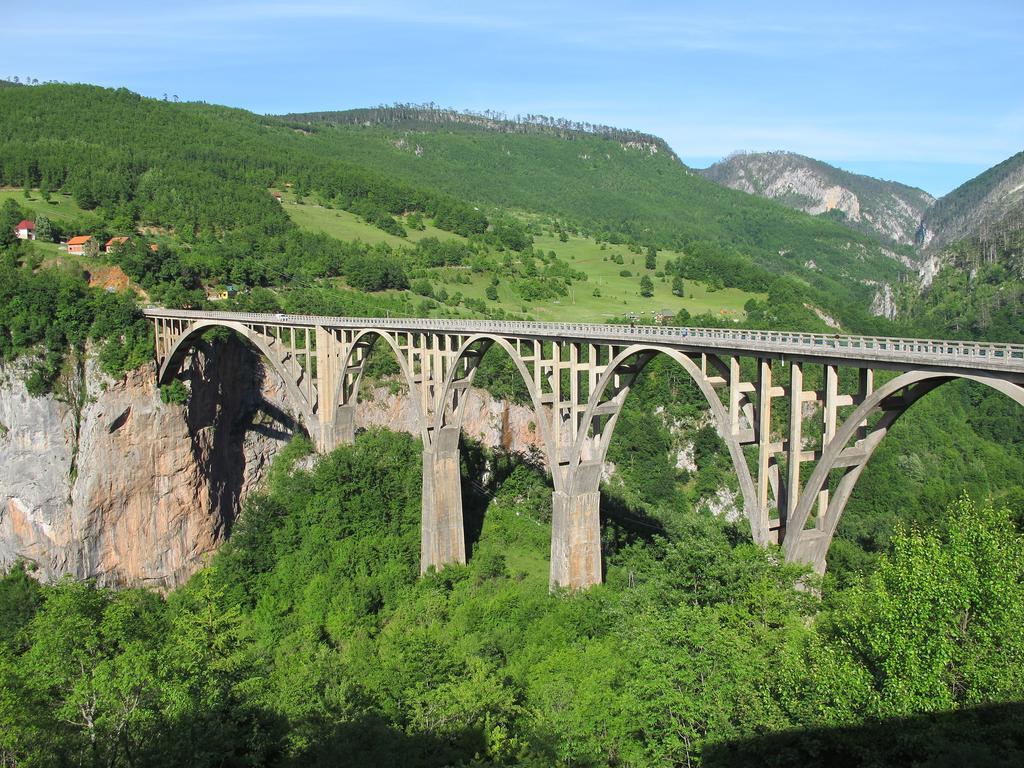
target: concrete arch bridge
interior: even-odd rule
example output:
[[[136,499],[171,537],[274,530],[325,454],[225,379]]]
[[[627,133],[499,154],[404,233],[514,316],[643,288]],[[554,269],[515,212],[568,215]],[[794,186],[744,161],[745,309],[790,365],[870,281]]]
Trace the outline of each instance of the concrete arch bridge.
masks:
[[[413,400],[423,446],[421,570],[467,559],[460,482],[459,441],[467,393],[483,355],[494,346],[509,356],[527,388],[553,478],[551,586],[585,587],[602,581],[599,515],[601,469],[621,410],[636,376],[659,354],[677,362],[693,380],[708,403],[717,431],[729,449],[753,537],[758,544],[780,544],[787,560],[806,562],[822,573],[828,549],[856,481],[891,425],[922,396],[951,380],[971,380],[993,388],[1024,407],[1024,345],[723,329],[492,321],[356,318],[153,309],[144,312],[154,325],[160,383],[172,380],[196,339],[210,328],[229,328],[253,344],[285,381],[289,398],[319,450],[325,451],[354,440],[354,413],[367,353],[377,343],[393,352]]]

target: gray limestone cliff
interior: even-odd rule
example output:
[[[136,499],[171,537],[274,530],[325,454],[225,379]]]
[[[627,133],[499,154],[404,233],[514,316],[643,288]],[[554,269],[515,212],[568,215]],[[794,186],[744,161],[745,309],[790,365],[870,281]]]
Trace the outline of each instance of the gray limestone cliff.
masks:
[[[17,363],[0,370],[0,570],[19,557],[35,564],[39,577],[50,581],[66,574],[108,585],[150,585],[170,588],[184,581],[216,547],[230,529],[241,500],[260,481],[273,454],[290,436],[294,425],[285,408],[281,385],[241,343],[221,345],[216,355],[194,353],[183,374],[193,392],[187,406],[162,404],[152,365],[132,372],[117,382],[102,374],[89,357],[61,381],[61,396],[30,397],[24,388]]]
[[[894,182],[881,180],[845,171],[817,160],[790,152],[768,152],[764,153],[737,153],[699,172],[707,178],[728,187],[775,200],[813,215],[836,211],[842,214],[841,220],[854,229],[877,234],[902,244],[911,245],[915,243],[922,216],[934,202],[934,198],[922,190]]]

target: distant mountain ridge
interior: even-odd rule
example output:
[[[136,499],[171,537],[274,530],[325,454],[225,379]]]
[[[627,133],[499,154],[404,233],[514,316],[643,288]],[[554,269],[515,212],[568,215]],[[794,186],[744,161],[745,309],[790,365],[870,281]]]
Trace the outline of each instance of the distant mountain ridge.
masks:
[[[352,125],[412,128],[418,125],[434,127],[439,125],[464,126],[504,133],[551,135],[570,140],[583,135],[597,136],[617,141],[632,148],[646,148],[652,155],[661,152],[675,160],[680,159],[662,138],[647,133],[605,125],[535,114],[509,116],[505,113],[491,110],[480,112],[465,110],[461,111],[432,104],[394,104],[394,105],[333,111],[288,114],[280,116],[282,120],[307,128],[314,128],[318,125]]]
[[[890,319],[903,318],[916,324],[921,335],[969,334],[977,337],[1017,340],[1024,338],[1024,152],[1018,152],[937,200],[921,190],[844,171],[817,160],[788,152],[738,153],[698,173],[724,186],[774,200],[807,213],[830,216],[857,230],[868,230],[916,249],[916,257],[904,250],[903,260],[916,268],[918,279],[902,286],[880,280],[871,311]]]
[[[916,241],[919,226],[924,213],[936,200],[923,190],[896,182],[882,180],[846,171],[806,156],[784,151],[756,153],[736,153],[698,173],[724,186],[771,199],[813,215],[831,214],[854,229],[879,235],[901,244],[913,245]]]

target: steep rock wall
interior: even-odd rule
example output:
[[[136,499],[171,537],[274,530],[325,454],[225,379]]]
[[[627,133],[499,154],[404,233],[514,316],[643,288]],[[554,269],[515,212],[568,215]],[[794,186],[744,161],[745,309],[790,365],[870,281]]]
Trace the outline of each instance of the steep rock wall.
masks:
[[[463,420],[463,434],[489,448],[497,448],[534,457],[540,465],[547,462],[532,408],[496,399],[483,389],[470,389]],[[373,389],[364,395],[356,412],[357,429],[380,427],[419,436],[414,409],[406,391],[394,392],[382,386]]]
[[[110,585],[148,585],[172,587],[184,581],[218,545],[231,526],[241,500],[262,478],[275,451],[290,437],[295,424],[287,412],[281,383],[239,342],[230,341],[210,355],[199,349],[182,374],[193,390],[188,407],[161,403],[152,365],[129,373],[119,382],[104,376],[90,359],[61,383],[62,396],[30,397],[24,389],[20,368],[7,366],[0,375],[0,569],[21,557],[35,563],[40,577],[51,581],[66,574]]]

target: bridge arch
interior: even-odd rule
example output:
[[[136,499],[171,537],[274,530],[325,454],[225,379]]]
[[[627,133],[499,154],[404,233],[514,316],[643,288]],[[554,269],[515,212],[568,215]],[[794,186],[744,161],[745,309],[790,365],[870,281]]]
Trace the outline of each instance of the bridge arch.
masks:
[[[307,429],[316,430],[316,424],[313,414],[313,405],[297,386],[294,375],[294,371],[290,371],[280,357],[273,352],[265,339],[242,323],[228,320],[201,319],[196,321],[173,342],[161,364],[158,373],[158,384],[167,384],[178,374],[180,366],[186,354],[194,345],[195,340],[205,331],[215,328],[227,328],[253,345],[268,362],[284,383],[288,397],[293,406],[297,408]]]
[[[603,465],[613,436],[616,423],[636,377],[659,355],[663,355],[682,367],[697,386],[710,408],[717,432],[727,447],[738,479],[745,510],[755,540],[759,539],[756,493],[752,477],[740,442],[731,432],[729,415],[706,374],[690,357],[678,350],[650,344],[635,344],[624,349],[613,357],[591,393],[570,456],[570,466],[580,466],[585,462]],[[578,472],[571,493],[586,493],[598,491],[600,472]],[[608,420],[600,434],[592,438],[589,433],[596,420],[598,411],[603,405],[608,412]],[[628,360],[636,358],[636,363],[627,380],[616,388],[613,383]]]
[[[969,374],[952,375],[948,373],[924,371],[912,371],[898,376],[878,388],[850,413],[826,446],[810,477],[802,490],[794,513],[788,521],[783,546],[787,559],[810,563],[820,573],[824,572],[827,553],[849,499],[861,474],[892,425],[920,399],[944,384],[955,381],[973,381],[992,388],[1024,407],[1024,386],[1000,378]],[[826,511],[817,528],[807,529],[812,509],[821,491],[828,490],[829,476],[838,469],[846,470],[829,499]],[[849,444],[860,429],[866,434],[850,448]],[[868,419],[880,412],[883,416],[873,425],[867,427]]]
[[[526,387],[555,485],[552,503],[552,584],[581,588],[601,581],[599,477],[622,409],[637,375],[660,353],[667,355],[688,373],[708,403],[717,432],[728,446],[755,541],[782,543],[788,559],[814,563],[819,570],[854,484],[891,425],[922,396],[949,381],[963,379],[985,384],[1024,406],[1024,349],[1022,345],[721,329],[684,329],[515,322],[345,318],[153,309],[143,311],[153,321],[161,384],[173,377],[199,333],[218,326],[231,330],[258,350],[284,382],[287,400],[322,451],[354,439],[354,412],[366,353],[383,338],[394,354],[408,389],[424,450],[424,513],[422,565],[464,561],[458,447],[470,386],[483,356],[496,344],[508,355]],[[897,371],[897,376],[875,390],[874,377],[877,370]],[[784,406],[789,429],[771,416],[775,401]],[[822,365],[821,383],[814,375],[804,385],[804,367]],[[773,365],[790,375],[773,384]],[[820,418],[820,429],[802,429]],[[844,372],[857,373],[856,388]]]
[[[415,396],[417,390],[414,376],[407,359],[394,336],[384,330],[372,327],[356,332],[350,340],[341,362],[341,372],[331,402],[335,403],[337,411],[347,407],[355,408],[358,404],[359,389],[362,382],[367,357],[381,339],[393,353],[404,381],[408,389],[420,436],[426,446],[428,438],[427,425],[419,399]],[[351,370],[357,371],[350,377],[345,373]],[[335,412],[334,417],[336,421],[339,417],[340,413]]]
[[[546,418],[539,392],[531,375],[519,353],[507,339],[494,334],[480,333],[466,338],[455,354],[444,381],[441,397],[431,427],[435,434],[440,434],[445,427],[456,427],[461,432],[464,411],[467,400],[463,397],[456,405],[452,405],[457,389],[471,384],[481,360],[490,349],[496,347],[500,349],[508,356],[526,387],[549,465],[554,459],[554,445],[550,427]],[[469,367],[460,374],[460,364],[468,361]]]

